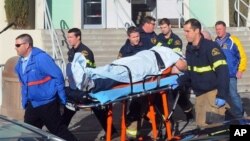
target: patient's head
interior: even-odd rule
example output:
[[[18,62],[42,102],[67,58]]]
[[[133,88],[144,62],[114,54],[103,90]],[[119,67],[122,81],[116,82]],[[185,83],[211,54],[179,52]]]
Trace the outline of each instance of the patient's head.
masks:
[[[177,74],[183,72],[187,70],[187,64],[186,60],[183,59],[179,59],[175,64],[172,69],[171,73]]]

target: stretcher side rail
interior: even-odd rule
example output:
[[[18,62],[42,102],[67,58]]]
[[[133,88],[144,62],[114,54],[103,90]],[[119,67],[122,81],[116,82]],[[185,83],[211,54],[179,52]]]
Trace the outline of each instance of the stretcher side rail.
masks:
[[[136,93],[132,91],[129,95],[120,97],[117,99],[112,101],[108,101],[104,103],[103,104],[95,100],[93,100],[93,103],[83,104],[85,103],[80,103],[75,105],[76,107],[81,108],[86,108],[102,106],[112,104],[126,100],[133,100],[131,99],[141,97],[143,96],[150,95],[164,91],[168,90],[173,89],[175,88],[177,84],[174,84],[162,86],[158,85],[160,84],[159,80],[161,80],[157,77],[166,77],[166,74],[160,74],[158,75],[149,75],[145,76],[142,82],[143,91],[138,93]],[[149,78],[153,78],[153,77],[157,79],[156,81],[157,85],[156,87],[150,90],[147,90],[146,87],[146,83],[147,83],[149,79]],[[176,75],[178,77],[180,76],[177,74],[172,74],[174,75],[169,75],[171,76]],[[149,81],[149,82],[153,82],[151,81],[153,80]],[[132,84],[127,84],[130,85]]]
[[[136,98],[144,96],[153,94],[158,93],[162,91],[168,90],[173,88],[171,87],[173,86],[165,86],[167,87],[160,88],[156,90],[148,90],[145,92],[138,93],[124,97],[121,97],[113,101],[105,102],[107,103],[102,104],[96,101],[92,101],[94,102],[90,104],[77,104],[76,106],[79,108],[88,108],[102,106],[112,104],[116,104],[114,103],[120,102],[124,100],[133,100],[131,99]]]
[[[111,141],[111,134],[112,114],[112,108],[114,103],[121,102],[123,108],[122,112],[121,131],[121,141],[126,139],[126,134],[125,116],[126,110],[126,101],[131,99],[140,97],[145,96],[149,96],[149,103],[150,107],[149,109],[150,115],[150,119],[152,123],[152,126],[153,138],[156,139],[160,133],[157,130],[154,112],[153,105],[152,101],[150,99],[150,95],[157,93],[163,95],[161,96],[166,96],[161,92],[165,92],[167,90],[176,88],[178,85],[176,81],[176,80],[179,76],[178,74],[170,75],[162,74],[158,74],[160,75],[150,75],[146,76],[142,82],[138,83],[139,82],[132,84],[140,87],[139,89],[135,89],[138,87],[135,87],[134,91],[139,90],[140,90],[140,92],[136,92],[129,90],[130,84],[126,85],[125,89],[127,87],[128,87],[126,92],[130,92],[130,94],[126,96],[122,96],[112,101],[108,101],[104,103],[99,102],[97,101],[93,101],[93,103],[84,104],[78,103],[80,104],[75,104],[75,107],[79,109],[86,108],[102,106],[107,106],[108,108],[108,113],[107,111],[108,116],[107,121],[108,126],[107,127],[107,135],[106,139],[107,141]],[[165,121],[165,125],[167,128],[166,133],[167,131],[168,137],[169,138],[171,138],[171,132],[172,134],[171,128],[171,124],[167,121]],[[165,118],[169,118],[168,112],[164,111]],[[114,89],[119,89],[119,88],[123,89],[120,87],[114,87]],[[166,97],[162,98],[166,100]],[[100,94],[102,93],[98,93],[96,94]],[[114,94],[116,93],[112,93],[110,94]],[[165,107],[167,103],[166,102]]]

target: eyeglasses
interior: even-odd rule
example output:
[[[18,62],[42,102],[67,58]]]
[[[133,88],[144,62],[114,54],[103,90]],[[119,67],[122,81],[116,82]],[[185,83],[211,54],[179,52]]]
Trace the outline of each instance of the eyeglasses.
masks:
[[[22,45],[27,43],[21,43],[20,44],[16,44],[14,45],[18,48]]]
[[[152,24],[153,26],[157,25],[153,22],[149,23]]]

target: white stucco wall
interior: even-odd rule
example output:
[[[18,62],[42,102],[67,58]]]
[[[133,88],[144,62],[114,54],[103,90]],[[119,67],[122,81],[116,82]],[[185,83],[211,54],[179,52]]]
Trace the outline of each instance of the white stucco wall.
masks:
[[[43,44],[41,34],[41,30],[15,30],[12,29],[8,30],[2,34],[1,33],[0,40],[0,64],[5,64],[8,59],[14,56],[16,56],[15,45],[15,38],[19,35],[25,33],[27,33],[31,35],[33,39],[34,45],[35,46],[40,47],[38,48],[43,48]]]
[[[82,17],[81,12],[82,12],[81,10],[82,6],[81,8],[82,3],[80,2],[83,0],[75,0],[73,1],[74,5],[73,3],[74,7],[73,10],[74,15],[73,13],[74,17],[73,15],[73,27],[76,27],[81,28],[82,24],[81,26],[82,22]]]
[[[6,16],[5,11],[4,4],[4,0],[0,0],[0,18],[1,16],[0,21],[0,30],[1,30],[5,27],[7,26]]]
[[[216,16],[215,14],[217,22],[219,20],[223,20],[226,24],[228,27],[229,23],[229,1],[227,0],[222,0],[224,1],[218,0],[216,0],[216,7],[217,5],[216,10]],[[214,26],[213,24],[212,26]]]
[[[122,0],[117,1],[117,6],[115,5],[115,1],[117,0],[108,0],[106,1],[107,7],[107,12],[106,10],[107,16],[106,14],[107,19],[106,24],[107,22],[107,28],[123,28],[125,23],[131,23],[131,18],[132,20],[131,13],[131,3],[126,0]],[[121,19],[117,16],[120,15]],[[119,1],[120,1],[120,5],[119,2]],[[121,20],[122,19],[124,20]]]
[[[44,6],[45,6],[44,4],[45,0],[39,0],[35,2],[35,29],[44,29]]]

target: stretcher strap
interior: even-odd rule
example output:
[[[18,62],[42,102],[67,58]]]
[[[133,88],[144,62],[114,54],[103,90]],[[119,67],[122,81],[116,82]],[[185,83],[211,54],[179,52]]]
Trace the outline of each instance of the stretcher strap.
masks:
[[[153,50],[150,50],[154,52],[157,62],[157,64],[160,72],[161,69],[165,69],[165,65],[159,53]]]
[[[160,86],[160,79],[164,77],[168,77],[166,76],[170,75],[171,69],[170,67],[169,69],[166,69],[170,71],[168,71],[169,73],[168,74],[164,74],[152,75],[146,75],[143,79],[143,84],[142,82],[143,88],[144,93],[147,93],[148,90],[146,90],[146,85],[145,87],[146,81],[148,81],[149,78],[152,78],[153,80],[157,79],[157,84],[155,89],[159,88]]]
[[[121,66],[126,68],[128,72],[130,83],[131,93],[133,93],[133,84],[132,86],[133,82],[132,79],[132,75],[131,71],[128,66],[119,64],[112,64],[114,63],[110,64],[110,65],[117,66]]]

